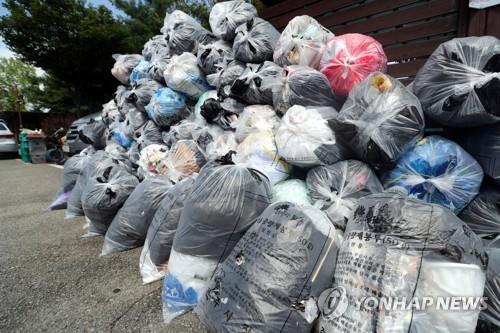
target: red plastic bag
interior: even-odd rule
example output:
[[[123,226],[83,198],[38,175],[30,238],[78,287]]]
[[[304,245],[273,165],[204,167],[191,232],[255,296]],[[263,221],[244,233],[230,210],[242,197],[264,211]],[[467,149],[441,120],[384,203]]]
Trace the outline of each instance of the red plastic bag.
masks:
[[[328,43],[320,63],[321,72],[327,77],[334,92],[339,95],[348,95],[354,85],[366,78],[369,74],[376,71],[385,72],[387,65],[387,58],[381,44],[371,37],[365,35],[354,33],[334,37]]]

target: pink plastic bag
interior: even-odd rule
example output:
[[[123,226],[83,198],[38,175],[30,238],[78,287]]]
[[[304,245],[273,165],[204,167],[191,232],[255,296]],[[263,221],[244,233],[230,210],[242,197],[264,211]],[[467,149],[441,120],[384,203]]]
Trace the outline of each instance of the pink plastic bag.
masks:
[[[354,33],[337,36],[329,41],[320,63],[321,72],[327,77],[334,92],[339,95],[348,95],[354,85],[361,81],[371,73],[376,71],[385,72],[387,65],[387,58],[381,44],[371,37],[365,35]]]

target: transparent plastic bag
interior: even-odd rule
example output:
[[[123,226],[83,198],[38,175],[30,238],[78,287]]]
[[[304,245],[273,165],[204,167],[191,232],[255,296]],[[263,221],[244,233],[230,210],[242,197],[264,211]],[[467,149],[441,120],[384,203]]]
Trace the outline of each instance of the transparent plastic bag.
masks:
[[[180,140],[174,144],[169,152],[165,161],[166,174],[168,175],[171,181],[175,183],[195,173],[198,173],[202,167],[206,162],[206,158],[194,141],[190,140]]]
[[[478,194],[483,178],[483,172],[479,164],[466,152],[460,146],[453,142],[438,136],[430,136],[423,139],[410,149],[399,159],[395,168],[387,173],[384,178],[384,187],[391,191],[397,191],[430,203],[439,204],[450,209],[457,214]]]
[[[103,104],[102,109],[101,115],[102,119],[105,124],[109,129],[113,129],[119,122],[119,121],[124,120],[124,119],[117,106],[114,100],[112,100],[107,103]]]
[[[165,174],[168,171],[165,162],[167,158],[169,150],[167,146],[156,144],[151,144],[141,150],[138,165],[141,170],[142,174],[147,178]]]
[[[78,154],[68,158],[64,164],[63,172],[61,178],[60,185],[59,189],[52,202],[47,209],[51,210],[64,209],[67,207],[67,201],[69,200],[71,193],[75,186],[78,178],[80,175],[82,170],[86,165],[90,159],[91,154]]]
[[[141,253],[139,265],[143,283],[150,283],[163,278],[166,272],[175,234],[184,205],[186,199],[189,194],[194,183],[195,178],[193,176],[184,179],[170,188],[165,194],[164,198],[162,199],[149,227],[143,249]]]
[[[236,153],[232,158],[235,164],[243,166],[257,170],[264,174],[272,185],[284,180],[289,176],[290,170],[290,166],[285,161],[281,159],[277,152],[276,144],[273,133],[269,131],[251,133],[245,139],[236,149]]]
[[[247,136],[254,132],[269,131],[274,132],[280,124],[280,120],[271,106],[265,105],[251,105],[244,108],[243,112],[239,116],[237,121],[233,125],[238,142],[242,142]]]
[[[199,99],[203,93],[210,89],[210,87],[206,81],[204,74],[198,66],[196,56],[190,53],[184,53],[179,56],[173,56],[166,68],[164,74],[165,81],[169,87],[194,99]]]
[[[148,120],[144,125],[134,132],[134,139],[139,146],[139,151],[146,147],[152,144],[163,144],[163,138],[161,130],[152,120]]]
[[[429,204],[400,194],[380,193],[361,198],[347,226],[343,243],[340,249],[335,270],[333,289],[327,289],[320,297],[319,307],[321,314],[317,327],[318,332],[333,333],[362,332],[411,332],[474,333],[480,309],[446,311],[437,309],[438,297],[483,297],[487,257],[481,239],[449,210],[438,205]],[[434,304],[418,308],[412,300],[417,299],[421,305],[424,297],[431,297]],[[372,309],[363,301],[360,308],[356,304],[364,297],[373,298],[376,306]],[[384,299],[391,304],[397,301],[408,306],[384,305]]]
[[[290,179],[278,183],[273,186],[273,203],[278,202],[289,202],[299,206],[312,206],[312,202],[308,188],[305,182],[299,179]]]
[[[196,180],[192,190],[185,203],[175,236],[167,273],[164,282],[163,294],[164,310],[164,320],[169,321],[179,315],[192,309],[196,304],[208,280],[212,275],[218,263],[224,260],[237,242],[254,221],[270,203],[272,194],[270,185],[266,178],[256,171],[234,165],[221,165],[216,162],[205,166],[201,171]]]
[[[231,87],[234,81],[242,74],[246,67],[246,64],[237,60],[228,61],[228,59],[224,59],[220,65],[220,69],[215,73],[207,75],[207,80],[210,85],[214,87],[219,91],[223,92],[226,87]]]
[[[106,232],[101,254],[103,256],[116,252],[126,251],[140,246],[144,243],[148,229],[161,202],[166,195],[167,191],[172,187],[172,183],[167,176],[158,176],[146,179],[140,183],[135,188],[114,217],[109,227]]]
[[[123,84],[129,84],[130,75],[135,67],[138,65],[142,57],[136,54],[130,55],[122,55],[116,54],[112,56],[115,60],[115,64],[111,70],[112,75]]]
[[[132,82],[132,88],[127,94],[127,101],[131,103],[140,111],[145,113],[145,108],[149,103],[151,99],[154,94],[158,89],[162,88],[161,84],[154,80],[146,79],[139,79],[139,80]]]
[[[477,37],[455,38],[440,45],[433,53],[417,74],[412,87],[413,91],[420,100],[427,116],[444,125],[462,127],[478,126],[500,122],[500,96],[498,92],[500,88],[500,40],[491,36]]]
[[[197,55],[197,63],[202,70],[203,70],[206,75],[216,73],[224,60],[228,58],[233,58],[233,51],[231,45],[227,42],[220,40],[218,40],[211,43],[199,45]]]
[[[238,243],[229,256],[217,269],[204,292],[195,311],[211,332],[282,332],[305,333],[311,332],[318,313],[316,302],[322,291],[330,285],[333,277],[339,244],[337,232],[324,213],[313,207],[302,206],[286,202],[278,202],[268,207]]]
[[[151,99],[150,103],[146,107],[146,111],[150,119],[152,119],[159,127],[168,128],[190,115],[189,111],[186,107],[186,97],[182,94],[175,91],[167,87],[165,87],[157,90]]]
[[[500,236],[500,188],[490,185],[485,184],[480,190],[479,194],[459,215],[462,221],[466,222],[473,231],[482,238],[489,239],[493,239]]]
[[[243,72],[233,83],[230,88],[231,97],[239,99],[249,104],[262,104],[273,105],[273,89],[272,85],[266,85],[267,80],[276,82],[281,76],[283,69],[274,63],[266,60],[263,64],[248,64]]]
[[[248,63],[261,63],[267,60],[272,61],[275,47],[280,36],[280,33],[268,22],[258,17],[251,18],[236,28],[234,41],[233,45],[234,59]]]
[[[150,79],[149,71],[150,63],[150,62],[144,59],[141,59],[139,63],[137,65],[132,71],[130,75],[130,82],[134,82],[140,79]]]
[[[226,132],[220,127],[214,124],[209,124],[200,128],[193,132],[193,140],[197,143],[200,148],[206,152],[209,145],[215,141]]]
[[[155,53],[153,53],[149,64],[148,71],[149,76],[153,79],[161,83],[165,82],[163,73],[167,67],[170,62],[171,56],[168,47],[157,50]]]
[[[263,83],[263,87],[272,87],[273,93],[273,104],[278,113],[284,114],[290,108],[295,105],[310,106],[330,106],[339,109],[342,105],[341,101],[333,93],[326,77],[320,72],[312,68],[303,66],[293,65],[284,68],[280,77],[276,80],[271,79]]]
[[[343,152],[333,147],[338,145],[335,134],[328,125],[327,120],[338,116],[336,110],[330,107],[306,107],[297,105],[290,108],[283,117],[275,135],[276,145],[278,150],[278,154],[290,164],[302,167],[321,165],[323,156],[326,154],[325,149],[334,152]],[[342,153],[332,159],[343,160]]]
[[[205,119],[206,123],[211,124],[216,124],[225,130],[233,129],[233,128],[238,120],[238,116],[243,110],[246,105],[236,100],[229,98],[225,99],[207,98],[204,102],[200,109],[200,115]]]
[[[82,205],[85,215],[90,220],[87,236],[104,235],[108,227],[116,213],[128,197],[139,183],[138,179],[128,171],[129,170],[116,160],[109,158],[104,161],[104,167],[91,170],[82,195]]]
[[[204,38],[204,35],[209,33],[193,18],[180,10],[175,10],[171,13],[166,15],[164,22],[164,25],[161,30],[164,35],[172,55],[177,54],[181,54],[185,52],[195,52],[198,45],[198,41]]]
[[[117,126],[117,127],[113,129],[112,133],[113,137],[113,141],[120,146],[124,148],[128,148],[132,145],[133,141],[133,139],[128,127],[125,122],[121,123]]]
[[[209,18],[209,22],[212,32],[218,37],[231,42],[235,37],[236,33],[235,31],[238,26],[257,16],[257,10],[253,5],[242,0],[235,0],[231,1],[228,1],[216,3],[211,10]]]
[[[348,160],[339,162],[329,166],[318,166],[308,171],[307,176],[307,186],[310,192],[315,207],[319,208],[326,213],[337,229],[345,230],[348,219],[351,217],[353,210],[357,205],[358,200],[363,197],[375,193],[382,193],[384,189],[380,181],[370,167],[362,162],[354,160]]]
[[[333,37],[327,44],[326,48],[320,63],[321,72],[327,77],[334,92],[339,95],[344,96],[348,95],[354,86],[361,82],[373,72],[385,72],[387,67],[387,58],[381,44],[372,37],[355,33],[351,33]]]
[[[79,139],[84,143],[91,145],[96,149],[104,149],[106,143],[107,131],[107,127],[103,120],[92,120],[80,129],[78,133],[79,135]]]
[[[376,170],[387,170],[393,168],[401,155],[422,137],[425,124],[423,113],[419,100],[398,81],[387,75],[380,73],[373,73],[353,88],[338,117],[329,121],[330,125],[336,133],[338,138],[347,144],[357,156],[361,160],[369,164]]]
[[[232,151],[236,151],[238,144],[235,135],[232,131],[225,131],[219,135],[206,145],[205,154],[209,160],[215,160],[226,155]]]
[[[460,132],[460,145],[466,150],[477,160],[482,167],[486,175],[498,185],[500,186],[500,124],[496,124],[494,125],[481,127],[465,132]]]
[[[152,61],[152,59],[155,54],[162,53],[165,51],[169,52],[169,50],[167,42],[165,38],[165,35],[161,34],[162,35],[157,35],[152,37],[149,41],[145,43],[142,51],[142,55],[144,59],[148,61]]]
[[[315,69],[319,68],[320,61],[327,43],[334,35],[327,29],[320,24],[313,18],[306,15],[297,16],[290,20],[286,27],[281,34],[274,51],[274,62],[281,66],[296,65],[307,66]]]
[[[163,132],[163,140],[166,145],[170,147],[180,140],[193,140],[198,132],[205,128],[194,121],[193,121],[191,117],[181,121],[175,125],[172,126],[168,132]]]

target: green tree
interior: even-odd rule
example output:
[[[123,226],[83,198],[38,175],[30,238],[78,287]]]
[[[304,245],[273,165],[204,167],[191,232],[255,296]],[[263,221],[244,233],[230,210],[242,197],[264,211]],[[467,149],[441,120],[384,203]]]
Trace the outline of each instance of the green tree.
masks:
[[[113,4],[127,15],[124,19],[131,32],[127,39],[128,45],[133,45],[138,50],[142,49],[142,45],[151,37],[160,33],[160,30],[163,25],[166,14],[176,9],[181,10],[195,18],[205,27],[209,28],[208,20],[210,8],[212,4],[212,0],[203,1],[197,0],[112,0]]]
[[[31,65],[27,64],[20,60],[15,58],[0,58],[0,111],[18,111],[18,107],[22,111],[27,111],[34,107],[37,102],[37,98],[40,94],[40,79],[36,74],[36,69]]]
[[[99,111],[102,103],[109,99],[115,89],[117,81],[109,74],[114,62],[111,56],[114,53],[128,53],[135,46],[126,41],[129,31],[125,21],[115,19],[110,10],[102,6],[96,7],[89,7],[84,0],[6,0],[3,5],[10,13],[0,18],[0,34],[10,49],[20,55],[21,59],[45,70],[54,81],[50,83],[61,93],[66,89],[72,101],[79,116],[86,111]]]

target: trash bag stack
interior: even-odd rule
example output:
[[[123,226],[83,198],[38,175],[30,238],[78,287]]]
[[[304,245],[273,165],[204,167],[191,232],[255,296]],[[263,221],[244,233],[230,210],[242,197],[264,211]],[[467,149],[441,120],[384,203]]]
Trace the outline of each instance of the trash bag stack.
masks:
[[[441,44],[419,72],[411,88],[386,74],[387,58],[381,44],[371,37],[355,33],[336,36],[310,16],[293,17],[281,34],[270,23],[258,17],[256,7],[243,0],[216,2],[209,15],[210,31],[180,9],[167,13],[162,31],[146,42],[141,54],[118,55],[111,71],[119,84],[113,98],[102,107],[102,120],[87,125],[80,135],[91,147],[66,162],[60,189],[50,208],[66,208],[66,218],[85,216],[87,236],[105,235],[102,255],[143,246],[138,264],[144,284],[163,279],[162,299],[164,319],[168,322],[193,308],[211,332],[278,332],[311,333],[314,327],[321,333],[360,332],[445,332],[474,333],[479,316],[478,330],[499,326],[498,298],[494,249],[500,248],[500,131],[500,41],[493,37],[458,38]],[[492,298],[487,311],[437,312],[433,310],[363,311],[351,305],[357,297],[484,296]],[[442,136],[428,135],[425,118],[443,125]]]

